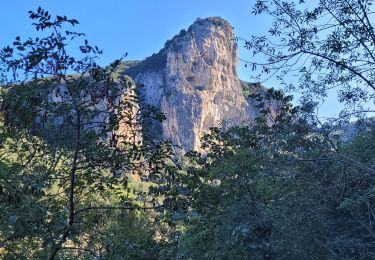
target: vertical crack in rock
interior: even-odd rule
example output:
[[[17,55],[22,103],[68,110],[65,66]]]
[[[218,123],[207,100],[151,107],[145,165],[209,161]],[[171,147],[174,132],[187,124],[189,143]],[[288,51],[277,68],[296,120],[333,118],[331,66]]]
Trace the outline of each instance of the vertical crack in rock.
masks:
[[[236,125],[250,125],[260,114],[256,106],[257,102],[248,96],[253,93],[265,93],[266,89],[256,83],[249,83],[239,80],[237,73],[237,46],[234,40],[234,34],[232,26],[226,21],[217,17],[196,20],[187,30],[183,30],[165,44],[163,49],[142,61],[129,61],[121,64],[116,73],[124,73],[135,80],[128,79],[130,85],[125,89],[118,89],[119,95],[113,102],[117,103],[134,95],[140,97],[141,103],[131,108],[124,108],[123,115],[132,118],[141,118],[136,115],[144,104],[152,105],[165,114],[166,118],[162,123],[145,119],[138,121],[145,123],[134,131],[125,121],[112,135],[131,140],[141,142],[145,135],[140,134],[138,130],[143,130],[153,134],[152,138],[165,139],[180,147],[179,154],[192,150],[201,151],[201,138],[214,126],[226,128]],[[103,98],[98,103],[94,102],[90,108],[92,112],[88,121],[98,122],[102,125],[108,124],[110,113],[99,112],[108,109],[109,99]],[[51,121],[45,127],[41,115],[37,115],[32,125],[37,124],[41,129],[52,125],[54,129],[60,129],[68,119],[75,115],[72,110],[65,115],[52,115]],[[65,95],[66,90],[64,85],[53,85],[38,94],[50,91],[46,98],[51,103],[71,102]],[[87,91],[80,94],[82,99],[88,102],[103,91],[103,83],[93,81],[89,78],[84,78],[92,86]],[[271,116],[275,116],[278,112],[276,101],[271,101],[266,104],[268,110],[267,121],[271,124]],[[49,135],[58,134],[49,129],[45,130]]]
[[[228,22],[220,18],[214,17],[213,18],[199,19],[190,26],[187,31],[183,30],[171,40],[167,41],[163,49],[158,53],[127,69],[125,73],[133,77],[139,87],[139,92],[144,98],[144,102],[151,104],[158,108],[166,115],[167,119],[159,126],[154,125],[156,135],[169,140],[174,144],[182,147],[184,151],[199,150],[202,136],[213,126],[220,126],[224,127],[235,124],[250,124],[258,114],[252,103],[247,100],[243,93],[243,83],[239,79],[237,73],[237,46],[234,40],[233,28]]]

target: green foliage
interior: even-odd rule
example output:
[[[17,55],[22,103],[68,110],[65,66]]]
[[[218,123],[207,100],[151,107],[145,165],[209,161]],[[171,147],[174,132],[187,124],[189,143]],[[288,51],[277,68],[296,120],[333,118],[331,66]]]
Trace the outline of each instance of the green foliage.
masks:
[[[220,17],[216,17],[211,17],[203,19],[202,18],[198,18],[195,22],[201,25],[206,21],[208,21],[213,24],[217,26],[224,26],[231,27],[231,25],[225,20]]]
[[[265,92],[266,90],[266,88],[259,83],[250,83],[243,81],[241,81],[241,85],[243,93],[243,96],[244,94],[245,98],[249,98],[252,94]]]
[[[374,51],[372,47],[375,43],[374,24],[374,6],[372,0],[357,0],[338,1],[332,0],[308,1],[290,0],[286,1],[274,0],[259,0],[254,4],[253,13],[257,15],[264,15],[266,19],[271,19],[272,25],[266,36],[255,36],[249,39],[243,40],[245,45],[261,62],[252,62],[248,64],[255,71],[259,71],[259,75],[255,76],[259,82],[263,76],[276,78],[282,86],[289,90],[299,91],[305,98],[315,102],[323,102],[327,95],[337,94],[337,100],[345,105],[342,115],[348,117],[366,112],[373,111],[373,107],[366,103],[374,99]]]
[[[84,40],[84,44],[79,46],[82,57],[70,56],[67,47],[69,41],[81,38],[84,34],[63,30],[65,24],[77,25],[76,20],[58,16],[53,20],[49,13],[40,8],[35,12],[29,12],[36,29],[45,31],[44,38],[29,39],[24,42],[18,36],[12,47],[7,46],[0,53],[0,60],[3,83],[1,93],[1,109],[0,186],[0,257],[23,259],[71,259],[92,257],[99,258],[135,258],[146,259],[158,255],[162,244],[169,246],[169,241],[164,241],[169,232],[163,232],[155,222],[161,213],[152,211],[164,208],[162,196],[149,197],[149,188],[154,180],[161,182],[164,173],[173,167],[171,146],[166,142],[147,139],[147,132],[142,129],[144,119],[161,121],[166,117],[150,105],[141,110],[133,81],[122,73],[121,59],[102,69],[94,62],[101,51]],[[148,186],[135,188],[131,175],[151,178]],[[151,210],[149,215],[140,210]],[[144,137],[143,143],[139,138]]]
[[[44,31],[47,36],[22,42],[20,37],[0,52],[0,60],[2,77],[0,143],[0,257],[6,259],[283,259],[375,259],[375,180],[375,128],[372,120],[363,120],[366,124],[361,131],[356,129],[348,139],[341,135],[341,120],[321,122],[312,114],[317,102],[310,97],[324,94],[324,84],[344,83],[355,80],[353,75],[372,79],[371,71],[357,67],[353,57],[343,46],[353,46],[357,40],[360,45],[359,57],[370,59],[371,50],[364,49],[372,38],[365,15],[357,20],[349,20],[346,30],[338,20],[353,17],[353,7],[366,14],[370,7],[367,1],[338,3],[333,1],[320,1],[319,8],[301,13],[296,4],[276,1],[257,1],[255,13],[268,12],[278,21],[270,32],[277,35],[286,29],[286,36],[304,40],[288,42],[291,51],[306,50],[332,55],[313,59],[310,68],[319,71],[306,81],[309,92],[301,107],[291,106],[292,98],[277,90],[258,88],[243,84],[244,93],[260,113],[251,127],[238,126],[228,129],[212,128],[202,139],[202,151],[193,151],[182,158],[175,158],[171,143],[151,138],[147,128],[151,120],[163,121],[166,117],[152,106],[141,106],[133,81],[122,73],[159,68],[165,61],[164,53],[154,54],[152,67],[144,68],[142,63],[123,63],[120,59],[102,69],[94,61],[101,51],[86,41],[78,47],[82,54],[79,58],[69,56],[66,46],[71,40],[80,39],[84,34],[62,30],[65,25],[77,25],[77,20],[59,16],[53,19],[49,13],[40,8],[30,14],[36,29]],[[314,27],[304,30],[291,26],[280,29],[279,25],[293,24],[293,19],[303,22],[301,26],[316,23],[326,12],[342,15],[334,20],[335,31],[327,33],[322,41],[318,41]],[[353,99],[364,101],[368,97],[350,89],[347,93],[341,92],[349,106]],[[263,70],[276,69],[273,65],[288,58],[270,47],[274,60]],[[258,38],[246,43],[257,51],[265,50],[266,39]],[[326,65],[331,82],[318,73]],[[305,81],[311,70],[300,71]],[[357,39],[359,30],[364,30],[364,38]],[[214,22],[224,25],[220,19],[210,18]],[[349,67],[336,66],[338,60]],[[271,104],[277,112],[271,113]],[[349,37],[341,37],[345,31]],[[362,78],[357,83],[367,82]]]
[[[137,73],[151,71],[157,71],[164,68],[166,64],[166,62],[167,56],[165,50],[158,51],[159,52],[148,57],[143,61],[137,63],[127,69],[126,69],[125,73],[133,77],[137,75]]]
[[[205,155],[192,154],[189,173],[191,184],[189,213],[184,220],[186,230],[179,244],[180,250],[186,257],[210,259],[225,259],[233,257],[241,259],[271,259],[275,258],[296,259],[348,259],[371,258],[375,256],[374,239],[372,232],[374,197],[373,163],[374,157],[374,134],[373,130],[362,133],[348,143],[337,146],[338,152],[332,149],[331,142],[303,117],[300,111],[297,115],[286,113],[279,117],[271,127],[263,127],[261,122],[250,128],[237,128],[225,131],[215,128],[204,139]]]

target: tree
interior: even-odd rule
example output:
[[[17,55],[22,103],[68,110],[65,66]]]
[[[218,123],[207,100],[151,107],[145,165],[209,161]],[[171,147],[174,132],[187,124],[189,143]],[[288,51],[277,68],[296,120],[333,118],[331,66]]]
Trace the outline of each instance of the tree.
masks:
[[[257,15],[264,14],[272,21],[272,25],[267,36],[254,36],[250,39],[244,41],[245,47],[253,51],[254,55],[265,61],[260,63],[254,62],[248,62],[252,69],[276,77],[287,90],[298,91],[304,94],[302,99],[305,103],[316,104],[320,99],[324,99],[330,91],[336,91],[339,101],[346,106],[341,114],[344,118],[374,111],[373,105],[375,94],[374,75],[375,54],[374,50],[375,38],[373,0],[345,0],[341,1],[327,0],[312,1],[296,0],[285,1],[275,0],[258,0],[254,6],[253,13]],[[298,75],[298,84],[293,83],[293,75]]]
[[[289,105],[288,97],[280,101],[284,112],[275,118],[273,126],[268,126],[263,118],[259,118],[258,123],[249,128],[239,127],[225,130],[214,128],[203,140],[207,155],[192,154],[188,176],[190,209],[186,211],[184,221],[186,229],[179,244],[181,250],[187,257],[213,259],[223,259],[233,257],[251,259],[303,259],[348,259],[371,258],[375,257],[373,218],[374,201],[373,197],[374,181],[372,168],[374,157],[373,127],[362,132],[350,141],[338,143],[339,155],[333,150],[330,142],[311,121],[305,111],[295,108],[288,110]]]
[[[46,11],[39,7],[36,12],[29,12],[36,30],[44,32],[43,37],[23,40],[18,36],[11,46],[4,47],[0,53],[2,84],[1,95],[1,128],[2,142],[0,162],[0,214],[2,222],[0,229],[0,255],[6,258],[74,258],[80,255],[115,257],[118,244],[95,239],[113,231],[113,223],[129,224],[114,218],[120,210],[126,212],[120,216],[132,217],[139,210],[163,208],[162,199],[147,196],[147,189],[130,191],[129,174],[134,173],[159,179],[173,154],[168,143],[147,138],[147,130],[142,128],[142,121],[147,118],[162,120],[164,116],[151,106],[140,108],[133,81],[121,73],[119,59],[104,69],[96,64],[96,59],[102,52],[98,47],[90,45],[86,39],[78,47],[81,54],[78,58],[69,54],[74,41],[86,35],[63,29],[69,24],[76,25],[79,21],[62,16],[53,17]]]

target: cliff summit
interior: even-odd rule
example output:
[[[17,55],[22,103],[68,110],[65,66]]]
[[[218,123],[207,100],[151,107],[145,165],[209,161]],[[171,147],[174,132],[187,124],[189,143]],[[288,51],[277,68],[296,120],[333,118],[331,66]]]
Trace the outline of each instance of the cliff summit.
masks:
[[[151,104],[162,111],[167,119],[160,125],[154,124],[154,131],[158,136],[168,139],[174,144],[182,147],[184,151],[200,149],[201,139],[211,126],[225,126],[237,124],[250,124],[258,114],[253,103],[248,100],[243,93],[244,83],[239,80],[237,73],[238,60],[237,55],[237,45],[234,39],[233,27],[225,20],[216,16],[204,19],[197,19],[187,30],[183,30],[165,44],[164,49],[140,62],[134,64],[125,70],[125,73],[131,76],[139,87],[139,93],[143,96],[145,103]],[[247,85],[251,89],[254,85]]]

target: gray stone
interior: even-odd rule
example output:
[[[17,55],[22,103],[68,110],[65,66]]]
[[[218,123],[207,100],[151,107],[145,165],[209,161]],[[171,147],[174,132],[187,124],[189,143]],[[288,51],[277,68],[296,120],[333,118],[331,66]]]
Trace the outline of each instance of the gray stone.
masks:
[[[220,18],[213,18],[199,19],[191,25],[187,31],[183,30],[171,40],[166,43],[164,49],[124,71],[129,75],[132,76],[139,88],[139,92],[144,98],[145,102],[153,105],[159,109],[165,114],[167,119],[162,123],[160,137],[168,139],[174,144],[182,147],[183,151],[200,150],[201,139],[210,127],[217,126],[225,127],[235,124],[251,124],[259,114],[254,107],[255,103],[245,97],[243,90],[243,83],[239,79],[237,73],[237,47],[232,26],[226,21]]]

